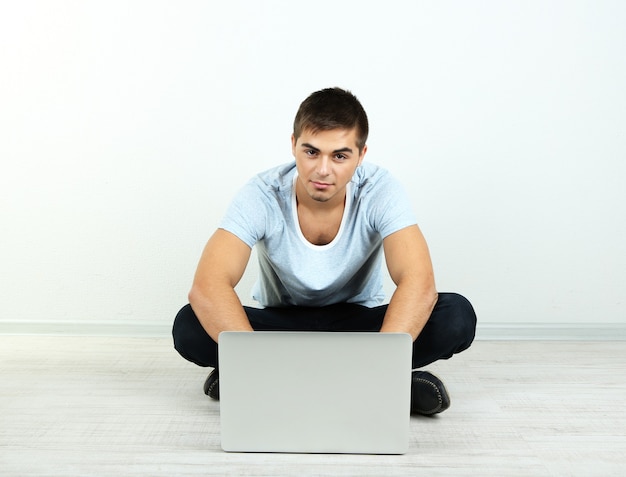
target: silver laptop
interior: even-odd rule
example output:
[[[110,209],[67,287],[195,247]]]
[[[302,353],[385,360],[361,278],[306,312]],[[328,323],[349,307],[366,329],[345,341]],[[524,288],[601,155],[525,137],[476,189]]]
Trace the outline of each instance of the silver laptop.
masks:
[[[407,451],[409,431],[412,341],[410,335],[402,333],[336,332],[221,332],[219,340],[221,446],[225,451],[244,452],[349,453],[384,454],[402,454]]]

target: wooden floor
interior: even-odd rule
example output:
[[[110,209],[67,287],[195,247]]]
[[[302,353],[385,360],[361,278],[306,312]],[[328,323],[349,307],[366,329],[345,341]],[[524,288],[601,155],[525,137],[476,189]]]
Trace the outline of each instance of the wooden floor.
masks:
[[[293,476],[300,475],[346,476],[472,475],[487,476],[626,476],[626,342],[477,341],[467,352],[429,367],[445,380],[452,398],[452,407],[436,418],[412,417],[409,454],[399,456],[270,454],[225,453],[220,449],[219,404],[204,396],[201,388],[207,372],[186,362],[173,351],[169,340],[158,338],[7,336],[0,336],[0,474],[4,476],[176,476],[199,475]]]

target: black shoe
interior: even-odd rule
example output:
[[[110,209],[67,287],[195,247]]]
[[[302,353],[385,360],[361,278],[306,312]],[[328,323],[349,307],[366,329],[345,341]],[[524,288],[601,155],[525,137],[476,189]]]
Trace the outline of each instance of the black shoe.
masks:
[[[432,374],[426,371],[412,371],[411,399],[411,414],[431,415],[439,413],[450,407],[450,399],[443,382]]]
[[[211,398],[215,400],[219,400],[219,374],[217,369],[214,369],[208,376],[204,384],[204,393]]]

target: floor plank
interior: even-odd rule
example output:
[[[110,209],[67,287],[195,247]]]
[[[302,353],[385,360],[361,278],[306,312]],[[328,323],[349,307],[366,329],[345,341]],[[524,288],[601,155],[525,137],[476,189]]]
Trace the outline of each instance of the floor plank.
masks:
[[[477,341],[470,350],[450,360],[436,363],[428,368],[444,379],[452,397],[452,407],[436,418],[412,417],[409,453],[399,456],[222,453],[219,443],[219,404],[204,397],[201,388],[207,371],[185,362],[172,348],[169,340],[160,338],[21,336],[0,336],[0,474],[10,476],[72,476],[95,475],[153,476],[232,475],[284,476],[301,475],[348,476],[462,475],[501,476],[625,475],[626,463],[626,342]]]

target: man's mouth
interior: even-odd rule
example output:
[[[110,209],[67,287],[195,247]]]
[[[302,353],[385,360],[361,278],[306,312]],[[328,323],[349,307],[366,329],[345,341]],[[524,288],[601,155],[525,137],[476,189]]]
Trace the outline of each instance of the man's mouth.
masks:
[[[324,190],[330,187],[331,185],[332,184],[321,182],[315,181],[311,181],[311,182],[314,187],[315,188],[319,190]]]

